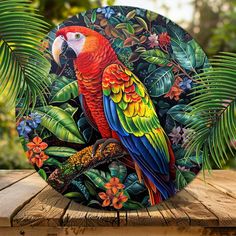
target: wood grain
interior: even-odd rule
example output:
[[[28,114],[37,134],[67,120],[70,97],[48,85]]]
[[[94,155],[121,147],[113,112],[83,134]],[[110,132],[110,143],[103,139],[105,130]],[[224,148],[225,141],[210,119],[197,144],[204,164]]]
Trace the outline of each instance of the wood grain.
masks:
[[[11,224],[11,220],[15,213],[20,209],[28,202],[40,191],[48,184],[37,174],[39,173],[35,173],[19,181],[7,188],[3,189],[0,193],[0,225],[3,226],[10,226]]]
[[[34,173],[36,171],[32,170],[0,170],[0,190],[1,190],[5,188],[22,179]]]
[[[70,202],[70,200],[59,193],[53,189],[49,185],[41,192],[35,197],[17,213],[13,220],[13,226],[24,226],[28,225],[35,226],[60,226],[61,220],[66,209]]]
[[[10,227],[13,229],[26,227],[27,232],[31,232],[29,226],[47,229],[54,227],[63,227],[69,235],[73,232],[76,234],[87,232],[91,235],[96,232],[86,230],[92,227],[95,229],[121,226],[125,226],[125,229],[132,228],[136,235],[152,235],[153,231],[147,234],[145,230],[141,231],[135,229],[140,229],[144,226],[148,229],[158,229],[158,233],[163,232],[159,235],[168,235],[169,231],[159,229],[176,229],[172,233],[177,235],[180,229],[188,235],[194,235],[193,231],[183,231],[189,228],[193,229],[200,228],[201,235],[207,235],[205,230],[209,228],[216,227],[215,235],[217,235],[219,227],[233,227],[236,233],[236,172],[227,170],[213,171],[211,176],[206,175],[205,183],[202,175],[198,175],[198,177],[183,190],[178,193],[177,195],[158,205],[150,208],[133,211],[125,211],[115,212],[96,210],[78,204],[65,198],[46,184],[37,173],[30,171],[0,171],[0,186],[3,188],[0,191],[0,227]],[[54,234],[59,235],[63,235],[61,229]],[[2,233],[3,228],[0,228],[0,235],[7,235]],[[116,230],[117,235],[122,233],[123,231]],[[44,235],[37,232],[33,232],[37,235]],[[19,232],[14,231],[16,236]],[[123,232],[127,234],[128,230]]]
[[[218,218],[220,227],[221,226],[235,226],[236,224],[236,202],[234,198],[222,192],[201,180],[197,178],[197,179],[194,180],[194,188],[190,186],[190,185],[186,187],[186,191],[187,191],[191,194],[207,208],[209,212],[211,212]]]

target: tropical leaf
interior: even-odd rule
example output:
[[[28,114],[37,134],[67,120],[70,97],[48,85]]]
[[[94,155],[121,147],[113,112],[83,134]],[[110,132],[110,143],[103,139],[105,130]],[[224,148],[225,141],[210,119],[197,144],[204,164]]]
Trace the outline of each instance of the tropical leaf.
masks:
[[[62,163],[57,160],[53,158],[48,158],[45,162],[44,160],[44,165],[56,166],[57,167],[61,168],[62,167]]]
[[[40,169],[39,168],[38,173],[44,180],[47,180],[47,175],[45,171],[43,170],[45,169]]]
[[[63,157],[68,157],[76,153],[78,151],[72,148],[66,147],[51,146],[49,147],[44,151],[45,153],[46,154],[50,156]]]
[[[6,103],[6,107],[11,107],[16,104],[17,97],[21,98],[24,97],[24,102],[19,115],[24,113],[29,107],[29,105],[35,106],[37,98],[41,99],[44,103],[46,103],[43,92],[46,88],[48,84],[48,80],[47,76],[50,69],[50,64],[45,57],[43,53],[44,49],[41,42],[45,37],[48,30],[48,26],[47,23],[40,19],[42,17],[35,13],[30,1],[26,0],[2,0],[0,3],[0,30],[1,34],[0,39],[0,96],[2,97],[4,92],[4,99]]]
[[[49,130],[51,132],[59,139],[63,141],[77,143],[83,144],[84,142],[83,138],[78,130],[77,126],[75,122],[71,116],[65,111],[62,109],[58,107],[51,106],[47,106],[43,107],[40,107],[34,110],[43,117],[40,118],[42,119],[41,124],[43,126]]]
[[[113,161],[108,167],[111,173],[112,178],[113,177],[115,177],[119,178],[120,182],[124,182],[123,181],[125,178],[127,174],[127,169],[125,165],[119,162]]]
[[[171,41],[171,45],[173,50],[173,53],[175,58],[182,67],[188,70],[189,70],[193,71],[196,63],[194,49],[190,46],[186,46],[189,45],[185,43],[174,39],[172,37]]]
[[[84,175],[88,177],[96,187],[100,188],[105,190],[105,186],[104,188],[105,183],[109,182],[110,178],[111,178],[110,174],[103,171],[102,171],[95,169],[91,169],[88,171],[84,172]]]
[[[133,173],[129,174],[124,183],[125,187],[125,189],[128,193],[133,195],[134,196],[140,194],[145,191],[146,191],[146,187],[145,187],[144,183],[140,183],[140,182],[136,174],[137,173]]]
[[[65,194],[64,195],[64,196],[70,198],[74,199],[78,201],[80,201],[84,200],[84,197],[82,193],[78,192],[69,192]]]
[[[72,189],[74,187],[80,191],[82,193],[86,200],[89,200],[90,196],[90,195],[87,189],[82,182],[82,181],[73,180],[71,183],[73,185]]]
[[[74,107],[72,106],[68,103],[63,103],[65,104],[60,105],[60,109],[61,108],[65,111],[72,116],[74,116],[75,112],[76,113],[78,109],[78,107]]]
[[[51,90],[50,103],[65,102],[78,96],[79,95],[78,88],[78,83],[76,80],[70,79],[64,76],[60,77],[59,77],[52,83]]]
[[[188,139],[189,141],[187,146],[186,159],[191,156],[193,151],[196,151],[196,158],[200,158],[202,154],[202,162],[204,169],[208,169],[212,167],[212,161],[217,167],[221,168],[230,157],[236,157],[236,147],[233,141],[236,140],[236,93],[235,89],[236,79],[236,54],[230,53],[223,53],[213,59],[212,64],[213,67],[205,71],[196,78],[196,80],[199,85],[195,87],[192,93],[195,95],[190,105],[192,108],[191,115],[201,115],[201,122],[191,122],[187,125],[195,132],[192,132]]]
[[[185,125],[193,121],[193,119],[198,119],[189,114],[191,110],[191,107],[184,104],[180,104],[172,107],[168,110],[167,114],[169,114],[172,118],[173,119],[181,124]]]
[[[158,65],[162,65],[166,66],[166,65],[171,62],[170,61],[169,55],[165,53],[159,49],[152,49],[154,50],[149,50],[142,53],[141,52],[141,57],[146,61],[150,63],[156,64]]]
[[[133,210],[135,210],[140,209],[145,207],[140,203],[136,201],[131,200],[127,200],[129,201],[123,203],[123,207],[126,209]]]
[[[172,67],[160,67],[154,71],[145,78],[143,82],[148,90],[150,96],[154,97],[158,97],[161,96],[169,91],[172,86],[174,82],[174,75],[172,71]]]
[[[189,171],[183,171],[177,168],[176,171],[176,186],[178,190],[182,189],[195,178],[196,175],[192,172],[188,170]]]

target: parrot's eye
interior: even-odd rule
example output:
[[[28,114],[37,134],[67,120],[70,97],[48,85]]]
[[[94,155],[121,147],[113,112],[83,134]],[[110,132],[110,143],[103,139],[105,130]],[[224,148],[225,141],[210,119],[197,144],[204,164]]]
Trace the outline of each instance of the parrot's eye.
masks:
[[[75,34],[75,38],[78,39],[81,37],[80,34]]]

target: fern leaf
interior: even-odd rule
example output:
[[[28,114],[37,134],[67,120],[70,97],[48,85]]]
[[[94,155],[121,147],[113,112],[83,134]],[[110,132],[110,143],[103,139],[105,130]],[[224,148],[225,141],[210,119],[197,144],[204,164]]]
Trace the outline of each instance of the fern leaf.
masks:
[[[44,101],[43,91],[45,90],[47,83],[47,77],[50,68],[50,64],[44,56],[43,49],[41,45],[42,41],[45,37],[48,27],[47,23],[44,22],[39,15],[35,13],[30,1],[26,0],[0,0],[0,58],[0,96],[4,97],[6,104],[6,106],[11,107],[16,103],[18,97],[24,97],[24,104],[22,107],[22,112],[28,109],[30,104],[34,107],[37,97],[43,101]]]
[[[190,122],[188,125],[193,132],[189,135],[189,140],[187,146],[186,158],[188,158],[194,150],[199,156],[200,150],[203,151],[203,169],[210,169],[213,163],[220,168],[226,163],[230,156],[235,157],[236,155],[236,147],[232,141],[236,140],[236,91],[235,87],[236,83],[236,54],[230,53],[222,53],[214,58],[211,62],[212,68],[199,75],[196,79],[199,85],[195,87],[194,91],[192,93],[194,97],[190,105],[192,109],[191,114],[193,117],[197,115],[202,118],[196,122]]]

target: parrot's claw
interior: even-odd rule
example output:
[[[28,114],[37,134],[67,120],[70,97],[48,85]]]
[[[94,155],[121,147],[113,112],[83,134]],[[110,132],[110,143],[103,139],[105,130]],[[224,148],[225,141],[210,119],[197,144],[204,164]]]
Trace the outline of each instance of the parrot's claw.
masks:
[[[98,148],[100,144],[104,143],[104,142],[108,139],[105,138],[97,140],[93,146],[92,151],[92,157],[94,157]]]
[[[116,143],[120,145],[121,145],[121,142],[116,139],[112,138],[109,138],[105,140],[102,145],[100,151],[101,155],[103,155],[103,152],[108,145],[112,143]]]

